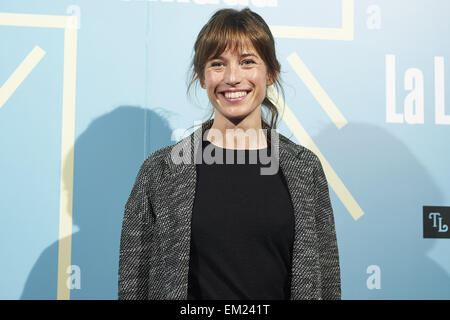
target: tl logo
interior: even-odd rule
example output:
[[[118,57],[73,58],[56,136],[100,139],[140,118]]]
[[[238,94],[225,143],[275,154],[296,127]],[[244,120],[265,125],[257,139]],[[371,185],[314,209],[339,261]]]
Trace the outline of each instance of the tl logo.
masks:
[[[438,232],[447,232],[448,230],[448,225],[442,224],[442,217],[440,217],[440,213],[436,212],[431,212],[430,214],[429,212],[428,218],[433,220],[433,228],[438,228]],[[439,222],[437,226],[436,224],[436,217],[437,217]]]
[[[423,206],[423,238],[450,238],[450,234],[448,224],[450,221],[450,207],[445,207]]]

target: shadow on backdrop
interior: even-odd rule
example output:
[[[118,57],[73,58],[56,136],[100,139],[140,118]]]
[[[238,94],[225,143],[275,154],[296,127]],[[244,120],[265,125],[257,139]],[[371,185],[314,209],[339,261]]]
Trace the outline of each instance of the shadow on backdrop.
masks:
[[[422,205],[441,205],[442,193],[435,184],[425,168],[402,142],[381,128],[368,124],[349,124],[341,130],[331,126],[322,131],[314,140],[366,214],[357,221],[353,220],[334,192],[330,190],[335,212],[341,262],[343,299],[446,299],[450,297],[449,276],[445,269],[427,255],[438,240],[422,238]],[[172,143],[170,137],[172,132],[165,120],[150,110],[146,111],[137,107],[120,107],[94,121],[75,143],[75,169],[73,219],[80,230],[72,235],[72,264],[81,267],[81,289],[71,290],[71,299],[116,299],[119,246],[123,210],[138,170],[144,159],[144,140],[146,145],[147,154]],[[29,275],[21,299],[56,299],[56,292],[58,243],[56,241],[42,253]],[[381,289],[369,290],[366,286],[368,275],[365,270],[371,265],[378,265],[381,271]],[[147,134],[144,139],[144,118],[147,122]]]
[[[73,209],[73,225],[78,225],[79,231],[72,234],[72,253],[71,264],[80,267],[80,289],[71,289],[71,299],[117,299],[118,265],[121,227],[124,208],[138,171],[146,156],[155,150],[174,143],[170,140],[172,132],[166,120],[153,111],[131,106],[122,106],[94,120],[75,142]],[[21,299],[56,299],[57,285],[58,240],[43,251],[28,276]],[[60,241],[69,241],[67,237]]]
[[[339,131],[332,124],[313,139],[365,213],[359,220],[354,221],[330,186],[330,194],[334,205],[341,263],[343,299],[450,299],[450,278],[444,267],[429,257],[428,253],[437,242],[449,239],[423,239],[423,205],[442,205],[443,195],[425,168],[403,142],[379,127],[369,124],[349,124]],[[367,267],[373,265],[379,266],[381,273],[381,289],[368,289],[366,282],[372,272],[366,273]],[[449,252],[440,252],[443,256]]]

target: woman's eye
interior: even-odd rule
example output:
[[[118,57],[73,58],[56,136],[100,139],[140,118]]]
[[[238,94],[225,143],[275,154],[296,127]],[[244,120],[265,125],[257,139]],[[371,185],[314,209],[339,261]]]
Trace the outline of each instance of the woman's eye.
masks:
[[[219,67],[223,66],[223,63],[221,62],[212,62],[210,66],[213,67]],[[252,60],[250,59],[248,60],[244,60],[241,62],[245,65],[248,65],[256,63]]]

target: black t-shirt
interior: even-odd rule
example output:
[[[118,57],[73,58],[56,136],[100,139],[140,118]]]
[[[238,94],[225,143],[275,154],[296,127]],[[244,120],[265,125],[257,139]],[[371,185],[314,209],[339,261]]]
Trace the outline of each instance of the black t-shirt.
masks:
[[[218,151],[222,150],[223,163],[206,164],[205,158],[202,163],[197,165],[197,184],[191,224],[191,242],[188,290],[188,299],[290,299],[292,259],[292,250],[294,238],[294,212],[285,179],[280,168],[275,175],[261,175],[260,168],[270,166],[261,164],[259,151],[270,153],[270,147],[258,150],[243,150],[223,149],[205,140],[202,145],[202,151],[207,146],[213,149],[212,156],[219,155]],[[234,158],[234,164],[225,161],[227,152],[231,152]],[[257,164],[249,164],[251,153],[256,154]],[[245,163],[236,163],[240,156],[245,156]]]

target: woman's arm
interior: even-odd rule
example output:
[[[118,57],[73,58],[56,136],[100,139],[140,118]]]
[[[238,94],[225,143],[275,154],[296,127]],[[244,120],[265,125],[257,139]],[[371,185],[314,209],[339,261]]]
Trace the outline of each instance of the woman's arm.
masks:
[[[126,204],[123,220],[120,244],[119,271],[118,280],[118,300],[144,300],[148,299],[148,290],[150,265],[149,261],[150,257],[150,248],[152,241],[152,209],[148,193],[148,168],[144,164],[140,170],[137,177],[129,198]]]
[[[340,272],[339,259],[333,212],[330,201],[327,181],[321,164],[318,157],[316,161],[315,176],[316,197],[315,208],[316,225],[317,231],[320,266],[321,278],[321,289],[322,293],[321,298],[325,300],[341,299],[341,289]]]

